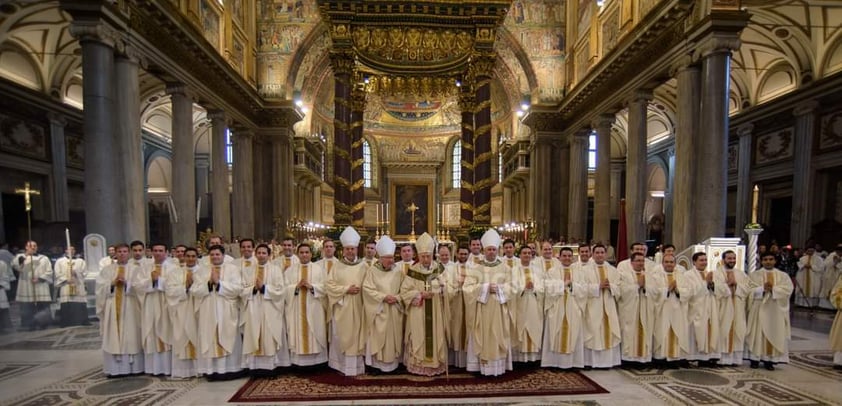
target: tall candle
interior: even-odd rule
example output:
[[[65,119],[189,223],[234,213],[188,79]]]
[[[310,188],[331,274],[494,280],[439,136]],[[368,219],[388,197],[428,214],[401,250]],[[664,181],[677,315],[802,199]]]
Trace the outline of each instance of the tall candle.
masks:
[[[66,239],[66,248],[68,248],[71,246],[71,242],[70,237],[69,228],[67,228],[65,229]]]
[[[751,223],[756,225],[757,221],[757,217],[759,198],[759,186],[755,185],[753,191],[752,212]]]

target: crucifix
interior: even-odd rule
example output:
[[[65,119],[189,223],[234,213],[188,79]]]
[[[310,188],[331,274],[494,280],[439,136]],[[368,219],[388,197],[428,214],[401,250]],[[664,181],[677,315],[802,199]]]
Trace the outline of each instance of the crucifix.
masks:
[[[411,229],[410,240],[411,242],[415,242],[416,238],[415,237],[415,213],[419,208],[420,207],[416,206],[414,202],[411,202],[409,206],[405,209],[411,213]]]
[[[32,239],[31,234],[31,195],[40,195],[40,191],[35,190],[30,188],[30,182],[25,182],[23,189],[16,189],[14,194],[23,194],[25,199],[25,209],[27,217],[28,235],[28,241]]]

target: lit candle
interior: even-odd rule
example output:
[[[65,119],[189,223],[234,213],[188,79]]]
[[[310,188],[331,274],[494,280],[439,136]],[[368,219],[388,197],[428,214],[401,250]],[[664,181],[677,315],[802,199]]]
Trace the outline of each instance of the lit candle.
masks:
[[[70,237],[69,228],[67,228],[65,229],[66,233],[66,248],[68,248],[71,246],[71,242]]]
[[[753,191],[752,213],[751,222],[753,224],[757,224],[757,217],[759,197],[759,187],[755,184]]]

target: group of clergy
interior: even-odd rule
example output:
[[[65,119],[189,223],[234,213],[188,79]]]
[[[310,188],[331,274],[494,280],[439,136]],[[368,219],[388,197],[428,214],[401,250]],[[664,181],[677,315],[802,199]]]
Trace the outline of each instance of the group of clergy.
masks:
[[[747,358],[752,368],[774,369],[774,363],[787,362],[790,336],[789,299],[794,287],[789,276],[776,268],[773,254],[761,256],[762,269],[747,274],[738,267],[734,251],[723,252],[721,266],[709,272],[705,253],[693,254],[693,269],[683,269],[669,251],[657,265],[644,257],[645,244],[632,244],[632,256],[615,267],[605,261],[606,249],[601,245],[578,247],[576,261],[572,249],[564,247],[556,258],[550,243],[542,243],[539,254],[523,245],[515,256],[515,242],[502,239],[493,229],[454,252],[425,233],[413,245],[402,246],[396,262],[396,244],[387,236],[366,244],[364,257],[358,256],[359,234],[350,226],[340,235],[341,254],[337,259],[335,241],[324,241],[321,260],[312,263],[312,246],[287,239],[281,243],[282,254],[273,258],[270,246],[246,238],[239,242],[241,258],[229,257],[222,246],[213,242],[204,258],[194,248],[179,246],[171,259],[163,244],[152,244],[152,260],[143,259],[143,243],[117,244],[114,261],[103,268],[97,279],[96,310],[100,320],[105,374],[112,376],[140,373],[223,378],[245,371],[272,371],[292,365],[306,367],[324,364],[346,375],[395,371],[402,363],[409,373],[431,376],[446,373],[450,365],[487,375],[500,375],[513,368],[513,362],[529,362],[555,368],[609,368],[620,364],[678,366],[697,360],[701,366],[740,365]],[[834,303],[842,299],[842,286],[836,286]]]

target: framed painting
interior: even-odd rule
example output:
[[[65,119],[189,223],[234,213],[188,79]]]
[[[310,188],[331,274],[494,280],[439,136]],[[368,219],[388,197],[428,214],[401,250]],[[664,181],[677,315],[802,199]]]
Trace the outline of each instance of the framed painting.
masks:
[[[432,193],[432,182],[425,182],[409,181],[407,182],[392,182],[390,190],[390,231],[394,239],[398,241],[409,239],[413,231],[416,237],[425,232],[432,233],[434,217]]]

